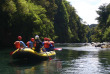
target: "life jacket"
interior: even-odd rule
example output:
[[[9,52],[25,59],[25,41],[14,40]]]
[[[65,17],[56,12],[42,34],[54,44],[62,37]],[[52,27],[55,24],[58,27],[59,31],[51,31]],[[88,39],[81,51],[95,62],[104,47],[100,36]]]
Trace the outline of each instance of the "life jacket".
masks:
[[[14,44],[16,48],[16,49],[20,48],[20,41],[16,41]]]
[[[48,41],[44,41],[44,46],[45,48],[49,48],[50,46],[50,42]]]
[[[54,48],[54,41],[50,41],[50,42]]]
[[[34,40],[33,45],[35,48],[36,46],[36,42]]]
[[[35,42],[28,41],[27,43],[26,43],[29,48],[32,48],[36,46]]]

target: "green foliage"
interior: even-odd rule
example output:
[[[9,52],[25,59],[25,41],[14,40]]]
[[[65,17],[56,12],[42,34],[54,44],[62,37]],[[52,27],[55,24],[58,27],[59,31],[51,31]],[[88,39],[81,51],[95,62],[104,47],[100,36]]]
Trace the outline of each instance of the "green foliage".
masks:
[[[16,12],[16,6],[14,2],[12,1],[14,0],[5,0],[5,1],[2,5],[2,11],[4,12],[11,13],[9,14],[14,13]]]
[[[71,31],[68,25],[69,23],[69,18],[68,13],[63,1],[61,0],[60,1],[56,0],[56,3],[58,7],[57,12],[57,14],[55,16],[55,21],[54,19],[55,25],[54,23],[55,28],[55,32],[58,37],[57,41],[62,42],[68,42],[69,41],[71,37],[69,37],[73,35],[71,35]]]
[[[78,20],[77,17],[78,17],[76,13],[75,14],[75,10],[74,7],[70,6],[68,2],[65,1],[65,5],[67,9],[69,16],[69,25],[72,35],[71,36],[71,40],[69,41],[74,42],[78,42],[79,40],[79,38],[77,32],[78,29],[76,21]]]
[[[12,45],[13,47],[13,42],[16,40],[18,35],[20,35],[23,37],[23,41],[26,42],[32,37],[34,37],[36,34],[40,36],[40,37],[42,41],[44,37],[47,37],[51,39],[51,40],[55,40],[55,42],[86,42],[87,40],[86,33],[87,35],[87,29],[84,24],[81,23],[81,19],[76,13],[75,8],[71,6],[69,2],[65,0],[1,0],[0,3],[0,35],[1,33],[0,40],[2,45]],[[109,20],[108,18],[108,22],[109,24]]]
[[[110,41],[110,27],[106,28],[106,29],[104,33],[103,40],[106,41]]]
[[[108,17],[108,13],[106,7],[108,5],[104,4],[99,7],[99,11],[97,11],[97,15],[98,13],[99,17],[97,17],[97,19],[99,23],[99,25],[98,25],[100,29],[105,29],[107,24],[106,25],[106,21]]]
[[[107,23],[109,26],[110,22],[110,13],[107,20]]]
[[[97,30],[97,24],[90,24],[92,25],[88,25],[87,28],[88,33],[87,34],[88,42],[95,42],[96,40],[95,33],[96,35],[95,31]]]
[[[87,32],[87,27],[83,24],[81,23],[81,19],[76,13],[76,11],[74,7],[73,8],[71,4],[70,6],[70,3],[65,0],[64,1],[64,3],[66,7],[69,17],[69,25],[68,25],[70,28],[72,36],[71,34],[70,39],[71,37],[70,42],[87,42],[88,41],[86,36]]]
[[[28,14],[29,12],[29,10],[28,5],[26,0],[16,0],[16,5],[18,13],[23,14]]]
[[[94,38],[95,40],[93,41],[97,41],[101,42],[106,41],[110,41],[110,37],[109,39],[110,35],[109,37],[110,31],[109,32],[110,27],[109,29],[110,25],[110,4],[106,5],[108,4],[104,4],[100,6],[98,11],[97,12],[99,16],[98,18],[97,16],[97,19],[99,23],[96,30],[95,29],[96,34],[92,35],[96,38]],[[92,38],[92,40],[93,40],[93,39]]]
[[[93,33],[91,36],[91,41],[94,42],[102,42],[102,31],[97,29],[98,28],[91,29],[93,30],[92,34]]]

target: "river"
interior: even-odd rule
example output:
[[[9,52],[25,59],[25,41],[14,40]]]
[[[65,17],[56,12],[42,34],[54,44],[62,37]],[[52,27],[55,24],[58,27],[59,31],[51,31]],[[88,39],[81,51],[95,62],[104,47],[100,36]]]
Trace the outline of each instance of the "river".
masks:
[[[80,43],[71,43],[73,44],[68,43],[66,44],[57,44],[54,46],[64,48],[60,51],[56,51],[56,55],[54,59],[50,60],[43,61],[39,62],[33,60],[27,61],[14,61],[10,55],[8,54],[13,50],[15,50],[10,48],[6,49],[2,49],[0,52],[0,74],[109,74],[110,72],[110,49],[104,49],[103,47],[103,49],[99,47],[95,47],[90,44]]]

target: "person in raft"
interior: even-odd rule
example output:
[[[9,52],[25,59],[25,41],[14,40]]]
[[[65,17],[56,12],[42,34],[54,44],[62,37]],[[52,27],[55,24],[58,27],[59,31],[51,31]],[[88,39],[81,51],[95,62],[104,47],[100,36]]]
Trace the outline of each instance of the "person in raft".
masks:
[[[26,48],[27,47],[23,41],[22,40],[21,42],[22,38],[21,36],[18,36],[18,41],[15,41],[14,44],[16,48],[17,49]]]
[[[36,35],[35,38],[36,48],[35,46],[35,51],[40,52],[40,48],[41,49],[43,45],[41,40],[40,40],[38,35]]]
[[[53,51],[54,47],[54,42],[52,41],[50,41],[50,39],[46,37],[45,36],[43,44],[46,51]]]
[[[54,45],[54,41],[50,41],[50,45],[51,43],[50,47],[50,51],[53,51],[55,49]]]
[[[28,47],[34,50],[35,50],[36,44],[35,43],[35,39],[34,38],[30,38],[32,39],[26,43]]]

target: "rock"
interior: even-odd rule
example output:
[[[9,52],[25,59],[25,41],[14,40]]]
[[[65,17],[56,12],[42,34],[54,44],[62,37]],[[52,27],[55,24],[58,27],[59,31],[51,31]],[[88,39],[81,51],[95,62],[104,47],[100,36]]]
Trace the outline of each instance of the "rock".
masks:
[[[110,44],[106,44],[108,45],[102,45],[101,48],[110,48]]]

